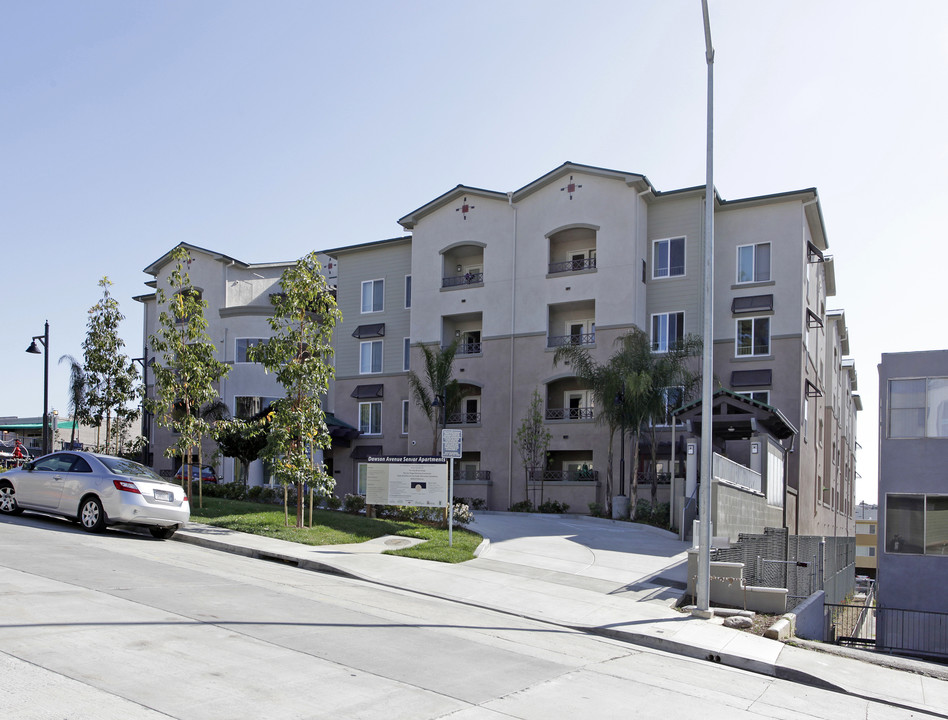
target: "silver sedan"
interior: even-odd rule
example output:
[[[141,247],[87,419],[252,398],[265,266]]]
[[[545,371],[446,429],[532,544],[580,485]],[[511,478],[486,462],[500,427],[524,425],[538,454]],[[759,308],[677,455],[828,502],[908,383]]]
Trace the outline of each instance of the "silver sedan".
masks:
[[[71,451],[54,453],[25,464],[20,468],[0,474],[0,513],[12,515],[28,510],[60,515],[77,520],[88,532],[101,532],[109,525],[121,524],[147,527],[154,538],[165,539],[171,537],[178,528],[190,519],[190,506],[183,488],[162,478],[149,468],[130,460],[106,455]]]

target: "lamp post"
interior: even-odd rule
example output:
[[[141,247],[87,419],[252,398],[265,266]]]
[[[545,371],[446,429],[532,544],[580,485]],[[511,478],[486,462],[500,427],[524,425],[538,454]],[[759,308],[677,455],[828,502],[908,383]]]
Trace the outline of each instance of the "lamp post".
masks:
[[[50,453],[48,418],[48,392],[49,370],[49,324],[47,319],[44,326],[44,335],[33,336],[31,344],[26,350],[27,353],[34,354],[44,354],[44,377],[43,422],[42,455]],[[41,342],[44,350],[40,350],[37,345],[37,341]]]
[[[148,465],[147,459],[149,446],[147,408],[146,404],[147,384],[147,368],[149,360],[146,346],[143,358],[133,358],[131,363],[139,363],[142,368],[142,391],[141,414],[141,435],[145,441],[142,446],[141,455],[141,464]]]

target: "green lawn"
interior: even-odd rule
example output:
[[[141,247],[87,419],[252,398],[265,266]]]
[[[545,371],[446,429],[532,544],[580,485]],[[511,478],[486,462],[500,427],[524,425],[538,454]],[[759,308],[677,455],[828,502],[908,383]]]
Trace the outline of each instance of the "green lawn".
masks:
[[[419,523],[372,519],[339,511],[319,510],[313,511],[313,528],[295,528],[295,506],[289,509],[290,528],[286,526],[282,506],[204,497],[202,509],[192,505],[192,521],[309,545],[326,545],[358,543],[386,535],[396,535],[427,539],[424,543],[409,548],[385,552],[389,554],[453,563],[463,562],[472,559],[474,551],[482,540],[482,536],[467,530],[455,528],[453,535],[453,547],[448,546],[448,530],[439,528],[433,528]]]

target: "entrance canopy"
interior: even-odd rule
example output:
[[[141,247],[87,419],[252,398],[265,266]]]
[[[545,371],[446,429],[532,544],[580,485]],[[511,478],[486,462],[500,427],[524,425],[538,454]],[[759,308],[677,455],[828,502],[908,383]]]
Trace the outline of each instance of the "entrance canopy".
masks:
[[[712,438],[720,440],[730,440],[747,439],[756,432],[763,431],[780,440],[788,439],[798,432],[783,414],[776,408],[767,404],[735,393],[726,389],[720,389],[712,396]],[[702,408],[701,399],[675,410],[672,414],[678,422],[690,422],[694,433],[700,436]]]

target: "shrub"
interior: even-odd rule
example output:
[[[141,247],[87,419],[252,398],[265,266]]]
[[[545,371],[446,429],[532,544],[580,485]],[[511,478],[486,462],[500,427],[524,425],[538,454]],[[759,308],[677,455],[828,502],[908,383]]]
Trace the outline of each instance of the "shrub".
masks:
[[[539,505],[538,509],[539,513],[557,514],[567,513],[569,509],[569,505],[566,503],[562,503],[558,501],[550,499]]]
[[[668,503],[658,503],[653,507],[649,501],[644,499],[639,499],[636,504],[635,513],[633,520],[636,522],[644,523],[667,529],[669,527],[670,513],[670,507]]]
[[[343,501],[342,499],[335,495],[330,495],[324,498],[324,503],[327,509],[332,510],[338,510],[342,507]]]
[[[353,494],[346,494],[343,503],[345,511],[349,513],[357,514],[365,509],[365,498],[363,495]]]
[[[534,510],[532,502],[528,499],[513,504],[510,506],[509,511],[514,512],[533,512]]]
[[[605,510],[601,503],[593,502],[588,504],[590,515],[594,517],[605,517]]]

